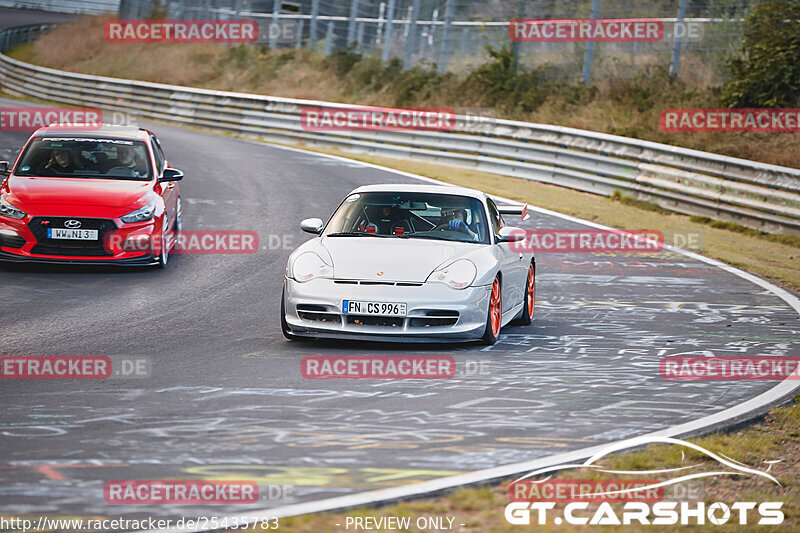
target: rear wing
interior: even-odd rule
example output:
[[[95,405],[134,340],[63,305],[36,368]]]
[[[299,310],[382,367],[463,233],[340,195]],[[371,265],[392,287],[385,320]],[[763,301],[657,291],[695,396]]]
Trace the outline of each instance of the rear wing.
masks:
[[[503,215],[519,215],[521,220],[527,220],[531,217],[528,212],[528,205],[527,203],[523,205],[512,206],[514,205],[498,205],[498,211]]]

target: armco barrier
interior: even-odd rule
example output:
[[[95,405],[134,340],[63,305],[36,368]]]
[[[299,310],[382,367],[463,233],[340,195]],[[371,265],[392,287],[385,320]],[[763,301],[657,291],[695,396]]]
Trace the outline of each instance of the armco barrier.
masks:
[[[0,54],[0,82],[4,92],[58,103],[102,108],[106,112],[125,112],[138,118],[169,122],[277,142],[332,146],[353,152],[439,163],[543,182],[607,196],[618,190],[677,212],[731,221],[773,233],[785,232],[800,235],[800,170],[792,169],[636,139],[550,125],[459,115],[454,130],[446,132],[420,131],[308,131],[301,128],[300,112],[303,107],[342,108],[348,105],[200,89],[66,72],[24,63]],[[0,51],[36,38],[48,28],[47,24],[6,29],[0,33]]]

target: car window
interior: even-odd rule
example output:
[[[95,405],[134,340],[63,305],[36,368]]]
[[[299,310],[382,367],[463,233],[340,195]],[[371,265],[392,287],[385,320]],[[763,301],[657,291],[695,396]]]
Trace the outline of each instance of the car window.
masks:
[[[145,142],[111,138],[39,137],[32,140],[27,146],[14,171],[17,176],[37,176],[85,178],[148,180],[152,178],[152,169]]]
[[[496,205],[492,199],[488,197],[487,203],[494,233],[496,235],[498,234],[500,229],[506,225]]]
[[[348,196],[333,215],[323,234],[329,237],[362,236],[432,239],[478,243],[489,243],[489,229],[480,200],[467,196],[449,194],[402,192],[367,192]]]
[[[157,174],[160,176],[163,172],[165,164],[165,159],[163,153],[157,140],[154,136],[152,139],[152,145],[153,151],[155,158],[157,170]]]

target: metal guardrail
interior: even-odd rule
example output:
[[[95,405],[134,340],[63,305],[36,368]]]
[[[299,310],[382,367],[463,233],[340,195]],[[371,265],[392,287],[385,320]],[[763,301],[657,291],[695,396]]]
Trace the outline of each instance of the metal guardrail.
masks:
[[[29,25],[9,28],[0,30],[0,54],[15,46],[29,42],[36,39],[43,33],[56,26],[56,24],[43,23],[45,24]]]
[[[54,12],[82,14],[98,14],[118,11],[120,0],[0,0],[0,7],[31,9]]]
[[[96,107],[108,112],[122,112],[138,118],[179,124],[282,143],[334,146],[353,152],[432,162],[543,182],[607,196],[618,190],[673,211],[731,221],[768,232],[800,234],[800,170],[782,167],[630,138],[556,126],[461,115],[452,131],[366,131],[332,132],[307,131],[301,127],[300,112],[304,107],[341,108],[342,104],[200,89],[72,73],[28,64],[0,54],[0,84],[6,93],[71,105]],[[50,26],[38,25],[0,31],[0,52],[11,46],[34,39]]]

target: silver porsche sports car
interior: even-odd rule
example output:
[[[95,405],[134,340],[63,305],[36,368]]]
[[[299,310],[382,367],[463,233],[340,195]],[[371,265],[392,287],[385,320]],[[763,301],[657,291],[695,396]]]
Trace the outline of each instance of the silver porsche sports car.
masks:
[[[487,344],[496,343],[502,327],[513,321],[530,325],[533,316],[535,289],[535,264],[533,255],[516,244],[525,237],[522,230],[506,225],[501,213],[523,215],[522,208],[500,208],[484,192],[458,187],[427,185],[374,185],[357,188],[346,197],[326,224],[318,217],[302,220],[301,229],[318,236],[300,246],[289,256],[281,305],[282,330],[286,338],[313,337],[399,341],[444,341],[481,340]]]

